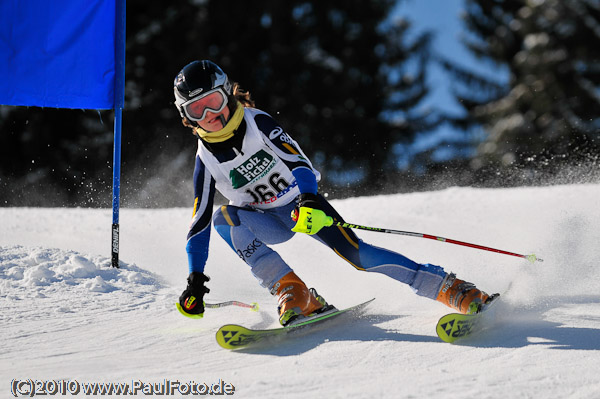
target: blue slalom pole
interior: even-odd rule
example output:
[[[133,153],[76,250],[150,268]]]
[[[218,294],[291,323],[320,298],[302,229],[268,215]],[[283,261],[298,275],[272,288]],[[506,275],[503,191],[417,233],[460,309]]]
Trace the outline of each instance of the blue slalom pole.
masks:
[[[115,36],[115,88],[114,109],[115,113],[114,128],[113,172],[113,182],[112,205],[113,216],[112,219],[112,236],[111,245],[112,249],[111,260],[112,267],[119,268],[119,226],[120,192],[121,156],[121,142],[122,112],[124,105],[125,63],[125,56],[126,0],[115,0],[116,11]]]
[[[121,153],[121,137],[122,115],[122,108],[116,108],[115,111],[114,142],[113,161],[113,183],[112,206],[113,215],[112,220],[112,248],[111,261],[112,267],[119,268],[119,221],[120,199],[120,175]]]

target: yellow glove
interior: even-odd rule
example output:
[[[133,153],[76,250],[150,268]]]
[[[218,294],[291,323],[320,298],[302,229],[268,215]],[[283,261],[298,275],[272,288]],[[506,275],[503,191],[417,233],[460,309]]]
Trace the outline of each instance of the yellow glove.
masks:
[[[317,196],[313,194],[301,194],[299,198],[299,203],[292,213],[292,219],[297,223],[292,229],[292,231],[312,235],[318,233],[323,227],[327,227],[333,225],[333,218],[329,217],[321,210],[317,208],[319,205]]]

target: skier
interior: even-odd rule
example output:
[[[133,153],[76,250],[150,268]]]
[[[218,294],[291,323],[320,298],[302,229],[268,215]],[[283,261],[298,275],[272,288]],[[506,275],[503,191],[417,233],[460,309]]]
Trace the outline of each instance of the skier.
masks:
[[[210,60],[191,62],[182,69],[174,81],[175,104],[185,126],[191,128],[198,139],[194,176],[195,201],[186,249],[188,254],[189,274],[187,287],[179,298],[178,308],[183,315],[194,318],[203,317],[204,307],[203,296],[210,291],[205,284],[210,279],[204,272],[208,254],[213,199],[217,188],[230,202],[215,211],[212,220],[216,231],[251,269],[260,284],[278,298],[279,323],[284,326],[294,320],[317,313],[328,305],[314,289],[309,289],[284,260],[267,245],[285,242],[297,233],[309,234],[327,246],[358,270],[381,273],[408,285],[419,295],[436,300],[462,313],[476,313],[489,298],[487,294],[438,266],[417,263],[398,253],[370,245],[358,238],[352,230],[339,227],[324,227],[328,216],[339,222],[344,220],[323,196],[318,193],[319,173],[289,134],[268,114],[256,108],[249,92],[241,89],[238,83],[232,83],[222,69]]]

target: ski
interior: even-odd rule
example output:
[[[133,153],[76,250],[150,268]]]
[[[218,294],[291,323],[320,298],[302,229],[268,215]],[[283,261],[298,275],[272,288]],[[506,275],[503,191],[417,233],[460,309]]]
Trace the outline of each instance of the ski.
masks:
[[[499,294],[493,296],[491,301],[485,305],[479,313],[473,314],[468,314],[454,313],[448,314],[440,318],[437,324],[436,329],[437,334],[440,339],[445,342],[452,343],[470,336],[476,333],[484,330],[491,325],[491,321],[493,321],[494,312],[489,311],[498,302]]]
[[[287,335],[289,333],[330,320],[340,315],[361,310],[376,298],[367,301],[345,309],[340,310],[334,307],[330,309],[311,317],[303,318],[292,324],[284,327],[265,329],[251,329],[235,324],[228,324],[223,326],[217,331],[216,336],[217,343],[222,347],[226,349],[235,349],[246,348],[279,336]]]

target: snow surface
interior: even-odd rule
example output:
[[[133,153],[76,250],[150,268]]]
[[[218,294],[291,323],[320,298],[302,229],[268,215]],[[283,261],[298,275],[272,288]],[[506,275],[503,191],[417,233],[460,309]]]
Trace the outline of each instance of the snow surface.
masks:
[[[461,344],[445,344],[435,336],[435,323],[449,309],[440,304],[417,296],[407,287],[381,275],[359,272],[306,235],[275,247],[309,285],[315,287],[331,302],[342,308],[373,297],[377,298],[362,316],[351,316],[267,347],[235,352],[220,349],[213,336],[220,325],[232,322],[257,327],[276,326],[276,300],[257,284],[246,266],[214,232],[207,271],[212,278],[206,302],[233,300],[260,303],[259,313],[236,307],[206,310],[203,320],[183,318],[173,306],[185,285],[187,270],[185,246],[190,209],[121,209],[121,269],[109,268],[111,210],[16,208],[0,208],[0,397],[9,398],[12,379],[73,380],[80,382],[161,382],[166,379],[211,384],[222,380],[235,386],[234,397],[247,398],[433,398],[600,398],[600,247],[600,185],[567,185],[546,187],[509,189],[453,188],[437,192],[355,198],[332,201],[349,222],[431,234],[525,254],[534,253],[545,260],[534,264],[519,258],[424,239],[368,232],[357,232],[365,241],[398,251],[415,260],[437,264],[488,291],[505,293],[500,323],[492,330]]]

